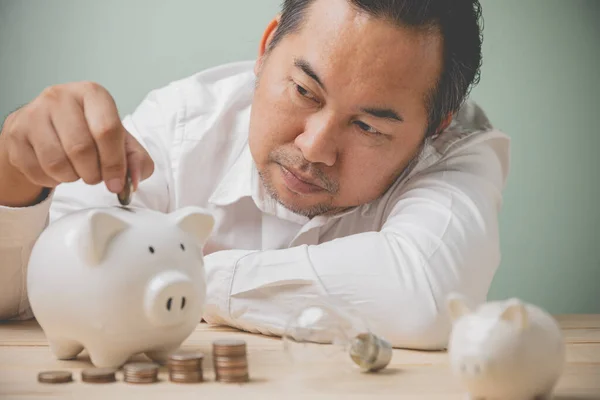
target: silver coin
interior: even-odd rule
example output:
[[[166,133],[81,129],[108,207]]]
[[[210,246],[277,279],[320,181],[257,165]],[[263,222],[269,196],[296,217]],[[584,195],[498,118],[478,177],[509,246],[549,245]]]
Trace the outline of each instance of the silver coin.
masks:
[[[131,178],[129,172],[128,172],[126,177],[126,181],[123,190],[117,195],[119,203],[123,206],[128,206],[131,202],[133,191],[133,186]]]

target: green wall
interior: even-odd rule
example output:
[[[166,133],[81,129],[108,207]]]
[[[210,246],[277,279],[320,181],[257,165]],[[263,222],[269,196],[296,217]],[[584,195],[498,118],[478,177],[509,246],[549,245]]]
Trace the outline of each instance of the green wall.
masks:
[[[481,83],[473,92],[473,98],[483,106],[494,123],[512,136],[512,169],[501,217],[503,262],[489,296],[493,299],[517,296],[545,307],[555,313],[591,312],[600,313],[600,172],[600,159],[596,154],[600,146],[600,136],[595,121],[600,111],[600,0],[487,0],[482,2],[485,19],[484,65]],[[116,99],[122,115],[131,111],[148,91],[207,67],[226,62],[254,58],[263,29],[278,9],[280,0],[173,0],[169,1],[147,0],[0,0],[0,117],[29,101],[48,85],[75,80],[94,80],[106,86]]]

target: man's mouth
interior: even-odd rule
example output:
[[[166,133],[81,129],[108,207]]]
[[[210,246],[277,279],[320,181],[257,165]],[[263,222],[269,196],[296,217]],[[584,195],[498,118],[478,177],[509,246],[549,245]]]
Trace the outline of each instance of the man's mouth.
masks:
[[[304,175],[299,171],[292,168],[287,168],[282,165],[279,165],[282,173],[283,179],[288,189],[295,193],[304,195],[311,194],[323,191],[327,191],[323,184],[317,179]]]

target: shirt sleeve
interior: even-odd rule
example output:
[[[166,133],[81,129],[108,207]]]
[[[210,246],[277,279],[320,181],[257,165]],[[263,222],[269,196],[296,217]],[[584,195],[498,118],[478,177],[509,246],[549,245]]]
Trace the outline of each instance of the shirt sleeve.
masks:
[[[204,318],[209,322],[231,325],[248,331],[276,335],[283,334],[289,315],[306,301],[326,296],[340,300],[358,310],[373,332],[386,338],[395,347],[423,349],[442,349],[446,347],[451,325],[446,309],[446,298],[452,292],[460,292],[474,303],[484,302],[500,260],[498,221],[503,189],[508,169],[508,142],[507,138],[487,141],[465,148],[415,176],[389,199],[384,224],[379,231],[361,233],[316,245],[304,245],[287,249],[267,251],[223,251],[206,256],[208,299]]]
[[[28,259],[36,240],[48,224],[69,213],[84,208],[118,205],[117,197],[106,189],[105,184],[87,185],[82,180],[72,183],[61,184],[42,201],[32,206],[19,208],[0,206],[0,320],[25,319],[33,317],[28,300],[26,280]],[[172,142],[176,123],[177,108],[180,101],[176,88],[171,85],[151,92],[134,112],[123,119],[124,126],[140,143],[149,153],[155,164],[154,173],[150,178],[141,183],[132,200],[132,206],[166,212],[170,212],[173,195],[168,188],[172,187],[173,175],[171,169],[169,149]]]

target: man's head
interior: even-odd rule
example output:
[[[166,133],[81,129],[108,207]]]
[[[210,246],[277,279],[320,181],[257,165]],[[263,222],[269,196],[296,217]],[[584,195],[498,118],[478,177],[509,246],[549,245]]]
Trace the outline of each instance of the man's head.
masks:
[[[267,30],[259,59],[256,64],[257,82],[250,127],[250,148],[264,184],[272,196],[292,211],[309,216],[336,212],[372,201],[381,196],[419,153],[426,138],[442,131],[463,102],[472,84],[477,82],[481,60],[480,5],[473,0],[285,0],[281,16]]]

